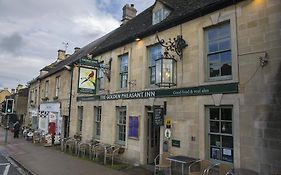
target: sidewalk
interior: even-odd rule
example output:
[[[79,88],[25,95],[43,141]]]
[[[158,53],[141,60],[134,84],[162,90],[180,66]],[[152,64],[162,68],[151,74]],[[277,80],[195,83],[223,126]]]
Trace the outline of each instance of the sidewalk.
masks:
[[[32,143],[23,139],[12,139],[12,133],[9,133],[8,144],[4,146],[4,129],[0,126],[0,152],[9,155],[13,159],[31,172],[38,175],[48,175],[52,174],[63,175],[122,175],[149,175],[153,173],[146,170],[140,167],[134,167],[123,171],[118,171],[102,165],[92,162],[88,160],[84,160],[77,157],[66,154],[62,152],[51,147],[45,147],[41,145]]]

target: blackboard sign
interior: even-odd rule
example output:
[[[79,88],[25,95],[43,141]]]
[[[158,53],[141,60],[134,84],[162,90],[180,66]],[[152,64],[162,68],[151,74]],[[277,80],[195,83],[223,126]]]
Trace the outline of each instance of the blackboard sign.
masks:
[[[154,107],[154,117],[153,115],[154,120],[154,124],[157,126],[163,126],[164,124],[164,122],[163,117],[164,119],[163,114],[163,108],[159,107]]]
[[[177,147],[180,148],[180,140],[172,140],[172,145],[173,147]]]

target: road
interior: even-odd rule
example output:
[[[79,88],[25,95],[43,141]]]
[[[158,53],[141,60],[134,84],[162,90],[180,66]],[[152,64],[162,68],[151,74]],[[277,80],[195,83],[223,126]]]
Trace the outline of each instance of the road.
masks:
[[[24,173],[21,169],[14,164],[9,158],[6,158],[0,151],[0,175],[23,175]]]

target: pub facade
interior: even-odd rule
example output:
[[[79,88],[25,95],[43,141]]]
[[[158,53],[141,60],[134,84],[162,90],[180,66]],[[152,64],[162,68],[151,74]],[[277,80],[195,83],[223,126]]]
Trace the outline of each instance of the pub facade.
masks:
[[[89,49],[86,55],[80,54],[68,65],[72,65],[72,77],[70,123],[70,136],[81,135],[83,141],[93,140],[112,145],[117,144],[122,146],[125,150],[121,157],[124,161],[142,164],[151,164],[157,154],[168,151],[176,155],[181,155],[218,162],[224,162],[234,167],[251,169],[263,174],[275,173],[281,170],[280,161],[281,156],[280,141],[280,94],[278,90],[280,86],[281,60],[280,47],[280,21],[275,17],[281,14],[280,9],[281,5],[280,1],[266,0],[226,1],[222,0],[207,1],[157,0],[154,4],[143,12],[122,24],[119,28],[95,41],[81,50]],[[134,6],[127,5],[123,8],[125,15],[126,10],[135,12]]]

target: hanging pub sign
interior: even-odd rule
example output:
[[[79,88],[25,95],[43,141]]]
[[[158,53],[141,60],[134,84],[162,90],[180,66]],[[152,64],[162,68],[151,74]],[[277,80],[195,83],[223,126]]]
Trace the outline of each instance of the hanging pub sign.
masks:
[[[91,59],[87,57],[84,57],[80,59],[79,75],[78,84],[78,92],[81,93],[88,93],[95,94],[96,92],[96,85],[97,73],[97,69],[96,69],[99,65],[98,61],[94,59]]]
[[[164,121],[163,108],[159,107],[154,107],[153,110],[154,113],[153,118],[155,126],[162,126],[164,125]]]
[[[78,88],[78,92],[81,93],[96,93],[96,84],[97,70],[94,68],[83,67],[79,67],[79,73]]]

